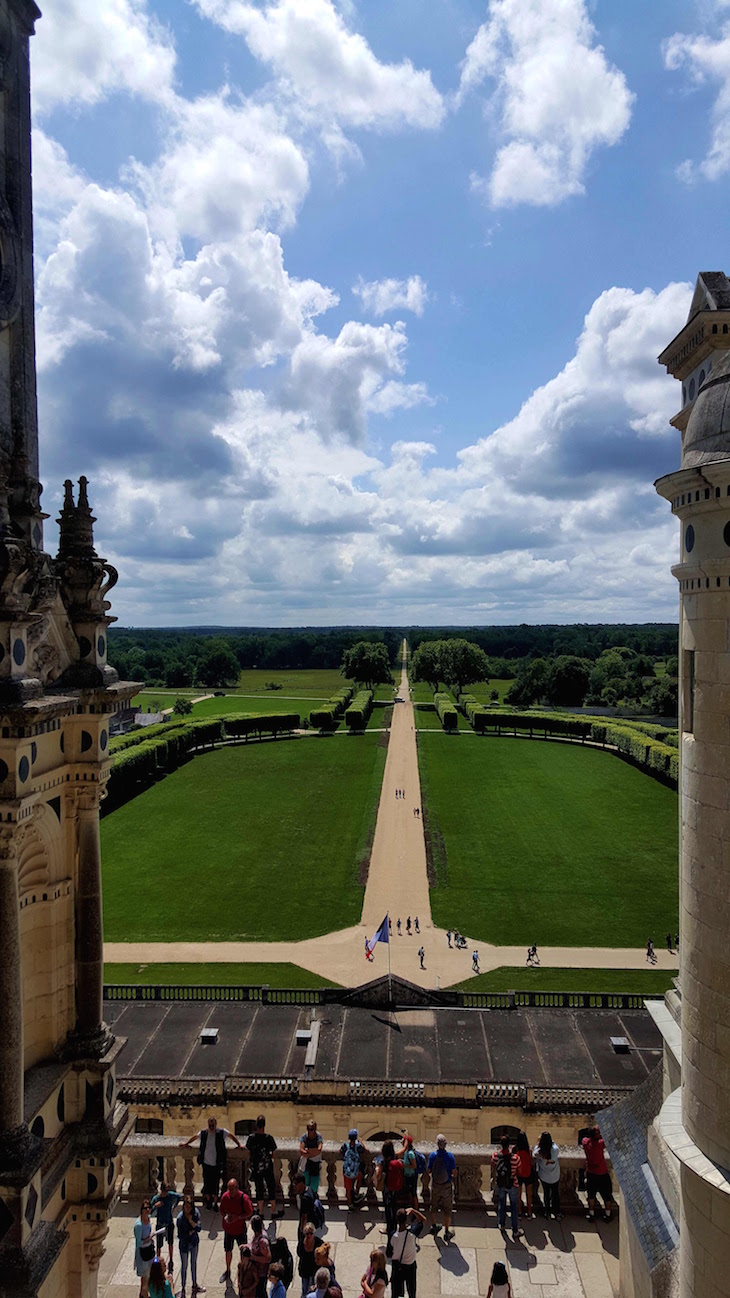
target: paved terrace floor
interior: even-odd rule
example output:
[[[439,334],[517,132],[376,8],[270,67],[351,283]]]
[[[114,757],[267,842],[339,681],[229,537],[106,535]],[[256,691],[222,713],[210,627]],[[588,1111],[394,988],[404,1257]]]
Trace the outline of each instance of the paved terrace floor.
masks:
[[[106,962],[151,963],[290,962],[345,986],[357,986],[388,971],[388,949],[378,943],[372,964],[364,958],[364,936],[372,936],[387,912],[394,926],[389,958],[393,973],[426,988],[446,987],[473,976],[471,952],[478,948],[482,973],[503,966],[519,966],[525,963],[526,946],[497,946],[469,938],[467,951],[449,948],[445,931],[432,923],[422,818],[415,817],[413,808],[421,806],[420,783],[413,710],[404,658],[399,693],[403,702],[395,705],[360,925],[303,941],[267,942],[106,942],[104,952]],[[542,967],[639,969],[648,967],[645,949],[540,947]],[[677,971],[678,954],[657,949],[657,967]],[[420,934],[405,935],[407,916],[419,917]],[[425,951],[425,967],[421,969],[417,952],[422,943]],[[403,934],[397,937],[396,918],[402,918]],[[405,790],[404,799],[395,798],[395,789]]]
[[[456,1212],[454,1219],[455,1238],[448,1247],[429,1236],[422,1240],[418,1263],[418,1298],[476,1298],[487,1294],[494,1261],[501,1260],[507,1263],[514,1298],[618,1298],[618,1222],[590,1224],[580,1215],[566,1216],[562,1222],[524,1221],[526,1234],[520,1241],[505,1240],[498,1229],[493,1209],[486,1213]],[[332,1242],[338,1282],[342,1285],[343,1298],[357,1298],[371,1248],[381,1245],[382,1216],[372,1216],[367,1208],[358,1214],[329,1209],[322,1237]],[[138,1298],[139,1284],[134,1275],[132,1229],[139,1205],[122,1202],[113,1220],[99,1274],[99,1298]],[[220,1218],[204,1209],[200,1248],[198,1280],[206,1287],[208,1298],[233,1298],[235,1290],[220,1280],[225,1266]],[[276,1223],[294,1251],[298,1226],[290,1209],[285,1220]],[[296,1274],[288,1293],[290,1298],[299,1297],[300,1283]],[[174,1291],[179,1293],[179,1271],[175,1272]],[[179,1255],[175,1249],[175,1266],[179,1266]]]

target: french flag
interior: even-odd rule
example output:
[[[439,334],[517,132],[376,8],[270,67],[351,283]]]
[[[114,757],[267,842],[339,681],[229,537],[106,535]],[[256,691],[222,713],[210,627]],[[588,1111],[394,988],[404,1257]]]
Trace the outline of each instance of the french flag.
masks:
[[[389,922],[387,913],[379,928],[373,937],[369,941],[366,948],[366,958],[370,958],[378,942],[389,943]]]

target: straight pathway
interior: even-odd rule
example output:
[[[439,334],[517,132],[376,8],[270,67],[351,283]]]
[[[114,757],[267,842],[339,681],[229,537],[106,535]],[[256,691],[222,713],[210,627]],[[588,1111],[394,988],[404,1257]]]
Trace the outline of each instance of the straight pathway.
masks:
[[[477,948],[482,972],[525,964],[526,946],[497,946],[469,939],[466,951],[449,948],[445,931],[432,924],[422,818],[414,816],[414,807],[421,808],[420,785],[413,709],[407,675],[406,648],[404,640],[399,702],[395,705],[360,925],[302,941],[282,942],[105,942],[105,961],[146,965],[153,963],[292,963],[345,986],[355,986],[388,972],[388,948],[378,943],[371,963],[364,959],[364,940],[374,934],[387,912],[393,925],[390,960],[392,973],[425,987],[446,987],[472,976],[471,953]],[[541,967],[639,969],[648,967],[644,948],[540,947]],[[656,968],[677,970],[678,956],[658,949]],[[406,934],[407,916],[419,919],[420,934]],[[425,968],[421,970],[417,952],[422,943],[425,950]],[[405,798],[396,798],[395,789],[404,789]],[[402,920],[400,937],[397,931],[397,918]]]

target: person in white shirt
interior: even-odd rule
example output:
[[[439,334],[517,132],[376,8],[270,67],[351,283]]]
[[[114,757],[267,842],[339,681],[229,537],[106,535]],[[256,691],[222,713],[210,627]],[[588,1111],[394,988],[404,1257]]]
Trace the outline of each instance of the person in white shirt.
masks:
[[[426,1222],[426,1216],[413,1207],[406,1209],[402,1208],[398,1210],[396,1218],[397,1228],[390,1240],[392,1252],[392,1298],[402,1298],[406,1290],[409,1298],[416,1298],[417,1250],[417,1240]]]

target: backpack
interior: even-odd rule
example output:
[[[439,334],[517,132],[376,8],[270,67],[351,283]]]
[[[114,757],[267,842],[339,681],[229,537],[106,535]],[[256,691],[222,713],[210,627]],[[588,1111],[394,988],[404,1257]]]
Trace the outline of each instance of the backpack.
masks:
[[[416,1170],[417,1175],[423,1175],[427,1169],[427,1160],[424,1154],[416,1150],[415,1152]]]
[[[354,1147],[348,1143],[342,1147],[343,1157],[343,1173],[350,1179],[355,1179],[360,1172],[361,1157],[359,1141]]]
[[[404,1186],[404,1168],[401,1159],[392,1159],[388,1165],[386,1173],[386,1186],[387,1190],[396,1193],[402,1190]]]
[[[498,1155],[496,1166],[496,1184],[499,1189],[507,1189],[511,1188],[513,1184],[512,1165],[512,1157],[510,1152],[501,1151]]]
[[[271,1242],[271,1254],[272,1260],[281,1264],[284,1268],[283,1284],[287,1290],[293,1281],[294,1273],[294,1260],[287,1241],[283,1236],[279,1235]]]
[[[449,1169],[445,1159],[436,1152],[432,1165],[432,1180],[435,1185],[447,1185],[451,1180]]]
[[[321,1229],[325,1223],[325,1210],[319,1197],[315,1197],[311,1214],[311,1218],[316,1230]]]
[[[268,1171],[272,1162],[272,1155],[267,1147],[267,1143],[265,1139],[255,1141],[251,1161],[254,1174],[262,1175]]]

